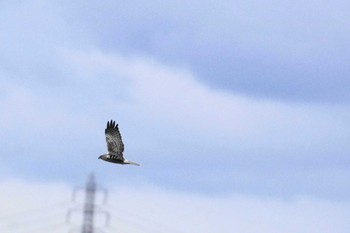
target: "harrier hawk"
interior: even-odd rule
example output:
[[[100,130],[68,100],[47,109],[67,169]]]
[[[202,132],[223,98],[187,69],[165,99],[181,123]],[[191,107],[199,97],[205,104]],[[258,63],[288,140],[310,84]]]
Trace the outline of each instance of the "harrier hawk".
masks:
[[[107,126],[105,130],[105,134],[108,152],[107,153],[100,156],[99,155],[99,159],[109,162],[121,164],[131,164],[135,165],[140,166],[138,163],[132,162],[127,160],[123,157],[124,145],[122,141],[121,135],[118,128],[118,124],[115,124],[115,121],[110,120],[112,121],[107,122]]]

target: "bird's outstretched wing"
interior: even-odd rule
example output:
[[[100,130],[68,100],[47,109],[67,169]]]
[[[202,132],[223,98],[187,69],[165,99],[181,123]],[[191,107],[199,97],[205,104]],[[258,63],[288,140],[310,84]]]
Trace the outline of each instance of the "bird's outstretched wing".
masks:
[[[118,128],[118,124],[115,124],[115,121],[110,120],[112,121],[107,122],[107,126],[105,130],[105,134],[108,151],[111,155],[117,159],[119,159],[123,160],[123,157],[124,145],[122,141],[121,135]]]

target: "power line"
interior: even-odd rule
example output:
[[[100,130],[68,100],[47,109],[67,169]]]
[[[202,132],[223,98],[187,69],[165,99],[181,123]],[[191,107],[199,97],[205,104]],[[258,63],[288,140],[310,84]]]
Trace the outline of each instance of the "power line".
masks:
[[[61,202],[52,204],[47,206],[33,209],[26,210],[21,212],[11,214],[1,217],[0,222],[0,232],[6,231],[11,231],[15,230],[17,232],[36,232],[30,229],[40,229],[44,226],[57,225],[58,220],[63,218],[66,212],[66,207],[68,207],[67,203],[70,203],[65,201],[66,202]],[[54,229],[58,229],[55,226]]]
[[[128,209],[121,208],[114,205],[108,205],[103,206],[103,207],[113,214],[116,211],[123,214],[117,214],[117,219],[119,219],[119,221],[131,223],[133,226],[137,226],[138,229],[143,229],[142,232],[147,229],[150,232],[155,232],[159,233],[163,232],[167,232],[184,233],[185,231],[174,228],[176,227],[170,226],[168,225],[163,222],[156,221],[148,216],[141,215],[131,211]],[[108,227],[112,229],[113,229],[113,225]]]
[[[20,217],[22,218],[25,217],[31,217],[36,214],[39,213],[39,214],[46,213],[45,211],[49,208],[52,209],[54,209],[54,207],[61,207],[65,205],[68,206],[68,204],[71,202],[67,201],[61,201],[63,202],[54,203],[48,206],[47,205],[42,207],[30,209],[15,213],[7,215],[0,216],[0,222],[15,218],[16,219]]]
[[[58,222],[54,222],[46,224],[41,224],[41,225],[36,227],[32,227],[27,229],[18,230],[18,232],[29,233],[35,233],[39,231],[44,231],[44,230],[48,232],[52,232],[54,228],[56,230],[63,228],[67,228],[67,226],[65,222],[64,221],[60,221]]]

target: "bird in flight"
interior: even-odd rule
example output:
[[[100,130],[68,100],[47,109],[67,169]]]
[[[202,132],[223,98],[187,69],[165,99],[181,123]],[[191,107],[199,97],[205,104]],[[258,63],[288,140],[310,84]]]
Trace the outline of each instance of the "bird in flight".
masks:
[[[109,162],[121,164],[131,164],[139,166],[141,166],[137,163],[126,160],[123,156],[124,149],[124,145],[122,141],[121,135],[119,131],[118,124],[115,124],[115,121],[110,120],[112,121],[107,122],[107,126],[105,130],[105,134],[108,152],[107,153],[100,156],[99,155],[99,159]]]

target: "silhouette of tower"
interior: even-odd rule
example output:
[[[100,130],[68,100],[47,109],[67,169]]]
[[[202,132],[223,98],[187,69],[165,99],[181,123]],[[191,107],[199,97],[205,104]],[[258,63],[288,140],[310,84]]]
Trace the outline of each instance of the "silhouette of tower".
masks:
[[[95,199],[96,185],[95,181],[94,176],[93,174],[90,174],[85,190],[85,200],[83,214],[83,220],[82,233],[93,233],[94,231],[94,219],[95,203]]]
[[[81,229],[81,233],[93,233],[95,232],[94,221],[94,216],[97,209],[98,213],[102,213],[105,214],[106,218],[106,225],[108,225],[109,221],[109,213],[105,211],[98,208],[98,205],[95,205],[95,195],[98,188],[93,174],[90,174],[85,187],[85,200],[83,208],[83,221]],[[69,221],[70,217],[72,211],[79,210],[81,211],[81,208],[78,209],[70,209],[68,212],[67,217],[67,221]],[[104,202],[106,202],[107,196],[107,190],[103,189],[98,189],[104,191]],[[75,188],[73,194],[73,202],[75,199],[76,193],[80,188]],[[101,230],[98,231],[101,232]]]

